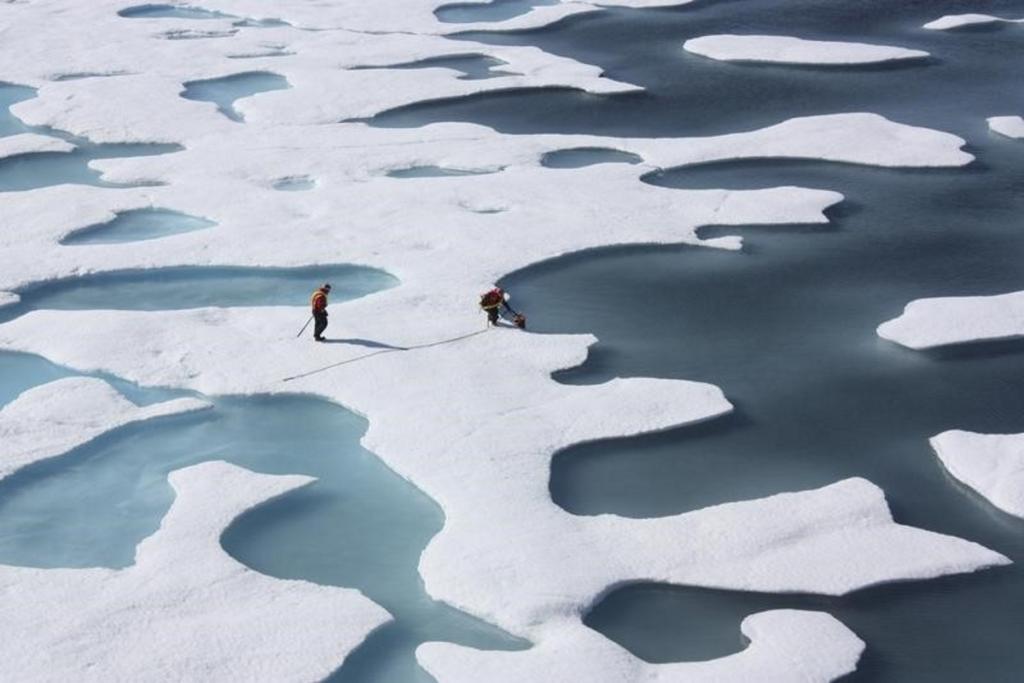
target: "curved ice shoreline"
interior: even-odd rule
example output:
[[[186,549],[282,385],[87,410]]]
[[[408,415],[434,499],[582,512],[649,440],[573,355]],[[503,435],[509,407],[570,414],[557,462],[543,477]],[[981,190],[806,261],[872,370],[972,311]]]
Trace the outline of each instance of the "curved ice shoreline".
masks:
[[[816,41],[787,36],[767,35],[740,35],[724,34],[703,36],[687,40],[682,47],[689,52],[720,61],[749,62],[824,66],[878,64],[923,59],[930,55],[925,51],[889,46],[837,41]]]
[[[1024,138],[1024,117],[1018,116],[999,116],[987,118],[990,130],[1010,138],[1019,139]]]
[[[1009,19],[986,14],[974,13],[967,13],[969,14],[946,15],[923,25],[923,29],[949,31],[974,26],[981,26],[1002,23],[1024,23],[1024,19]]]
[[[116,191],[66,186],[32,191],[9,200],[14,225],[0,239],[12,263],[0,276],[4,290],[82,272],[217,263],[284,266],[320,263],[325,240],[352,262],[384,268],[402,279],[401,287],[332,308],[348,335],[405,347],[480,329],[471,295],[509,271],[565,253],[614,244],[696,242],[699,225],[824,223],[823,210],[842,199],[838,193],[789,187],[750,192],[662,190],[637,182],[646,169],[733,158],[800,157],[889,166],[959,166],[972,160],[956,136],[898,124],[870,114],[806,117],[748,133],[671,141],[572,136],[504,136],[479,126],[441,125],[413,131],[378,130],[339,121],[430,98],[483,92],[449,73],[368,75],[342,66],[430,56],[452,45],[428,34],[442,30],[424,16],[439,3],[408,2],[409,12],[382,12],[365,3],[348,3],[334,15],[296,3],[283,16],[299,26],[362,28],[300,35],[286,27],[186,44],[154,38],[152,23],[116,21],[101,12],[122,4],[69,2],[44,20],[27,13],[12,73],[42,88],[15,111],[33,123],[61,126],[97,140],[175,140],[187,150],[163,158],[107,160],[97,163],[112,180],[162,180],[168,185]],[[199,309],[170,313],[37,311],[0,327],[0,347],[33,350],[77,368],[103,368],[140,382],[193,388],[209,393],[307,392],[327,397],[370,418],[365,444],[444,506],[449,523],[424,554],[420,564],[431,593],[533,638],[541,655],[583,633],[578,616],[599,594],[619,581],[655,579],[758,590],[805,590],[840,593],[882,581],[929,577],[1003,563],[1005,558],[972,543],[894,524],[879,489],[851,479],[821,490],[732,504],[658,521],[573,517],[553,505],[547,492],[548,461],[554,450],[581,441],[646,432],[713,417],[731,409],[724,396],[711,385],[644,378],[621,379],[594,387],[567,387],[550,380],[551,372],[581,363],[592,337],[526,335],[499,329],[448,346],[375,356],[282,385],[281,379],[366,355],[352,344],[318,348],[292,339],[305,310]],[[315,609],[317,638],[293,658],[244,664],[321,677],[385,616],[351,592],[267,579],[227,562],[209,540],[229,516],[303,483],[301,478],[271,479],[211,463],[175,474],[179,497],[161,532],[140,547],[140,558],[159,556],[168,580],[144,595],[171,603],[194,588],[169,562],[202,541],[199,555],[219,570],[198,580],[225,580],[234,593],[194,606],[201,626],[272,595],[288,605],[287,623],[302,635]],[[84,618],[67,626],[104,654],[105,618],[144,639],[147,614],[132,614],[123,600],[145,577],[134,568],[117,573],[44,573],[37,576],[42,594]],[[247,123],[240,130],[179,96],[181,82],[240,71],[227,59],[275,38],[297,53],[274,61],[296,88],[240,101]],[[61,249],[55,242],[86,220],[155,200],[184,211],[218,218],[217,234],[175,236],[158,245]],[[827,655],[813,665],[822,677],[851,668],[860,642],[832,618],[774,614],[750,619],[757,668],[793,673],[792,647],[759,648],[813,625]],[[533,52],[469,44],[526,74],[507,84],[577,87],[597,94],[636,89],[601,77],[597,68]],[[277,652],[259,611],[232,640],[175,642],[171,649],[229,668],[237,651]],[[595,167],[566,171],[545,170],[538,161],[549,151],[580,146],[607,146],[643,156],[647,168]],[[37,643],[68,634],[39,614],[50,604],[18,604],[15,648],[45,652]],[[387,179],[388,170],[416,165],[505,167],[501,174],[452,179]],[[471,680],[448,655],[482,661],[491,657],[427,645],[423,661],[459,680]],[[91,81],[44,82],[47,73],[120,69],[127,60],[143,73]],[[297,204],[270,189],[272,178],[312,176],[320,186]],[[85,44],[77,30],[85,20],[116,37],[108,44]],[[98,658],[105,671],[138,676],[140,660]],[[693,672],[709,676],[756,666],[745,656]],[[501,236],[508,249],[480,254],[481,225]],[[250,16],[256,2],[212,0],[203,5]],[[41,36],[66,35],[66,54],[40,53]],[[62,672],[76,678],[81,651],[58,651]],[[502,25],[507,28],[569,14],[565,6]],[[125,644],[148,656],[162,652],[157,640]],[[80,332],[74,340],[51,335],[56,320]],[[35,572],[11,570],[15,580],[34,587]],[[367,29],[421,31],[421,35],[366,34]],[[882,549],[892,562],[855,562]],[[363,203],[356,211],[343,199],[353,188]],[[471,209],[501,205],[503,214],[482,214]],[[648,672],[631,657],[615,665]],[[681,4],[625,0],[623,6]],[[346,638],[325,643],[328,632],[343,633]],[[494,375],[495,360],[509,371]],[[222,487],[239,495],[226,501]]]
[[[950,430],[931,438],[931,444],[940,460],[952,476],[976,491],[995,506],[1009,514],[1024,518],[1024,434],[981,434],[957,430]]]
[[[853,671],[865,644],[837,620],[825,613],[794,610],[774,610],[750,615],[742,622],[741,631],[751,643],[741,653],[709,661],[668,664],[648,664],[584,626],[566,627],[530,650],[520,653],[483,652],[445,643],[431,643],[420,646],[417,656],[427,670],[441,681],[485,680],[494,683],[519,683],[523,681],[568,681],[573,680],[670,683],[678,681],[702,681],[731,682],[795,680],[826,683]]]
[[[942,297],[913,300],[907,305],[901,315],[878,326],[877,332],[880,337],[917,350],[950,345],[1011,339],[1024,337],[1024,291],[990,296]]]
[[[369,631],[387,621],[389,615],[357,591],[268,578],[237,563],[220,548],[219,537],[230,522],[242,512],[310,482],[309,477],[260,475],[222,462],[209,462],[174,472],[169,478],[177,497],[157,532],[138,546],[135,565],[122,570],[0,568],[0,588],[6,597],[0,650],[5,662],[5,674],[13,679],[63,678],[86,681],[184,679],[311,680],[326,677]]]
[[[207,409],[211,404],[197,399],[185,398],[140,408],[131,403],[104,381],[86,378],[70,378],[50,383],[27,391],[0,411],[0,480],[27,466],[46,459],[57,457],[111,430],[132,423]]]
[[[28,154],[47,153],[66,153],[75,150],[75,145],[59,138],[29,133],[0,137],[0,160]]]

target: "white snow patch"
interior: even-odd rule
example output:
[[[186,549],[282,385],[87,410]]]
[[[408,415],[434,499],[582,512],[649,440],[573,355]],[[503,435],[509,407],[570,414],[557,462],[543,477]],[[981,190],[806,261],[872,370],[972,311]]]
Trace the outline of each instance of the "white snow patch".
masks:
[[[932,21],[922,27],[929,30],[952,30],[972,26],[979,26],[997,23],[1024,23],[1024,18],[1018,19],[1001,18],[991,15],[975,13],[966,13],[968,14],[947,15]]]
[[[137,546],[135,564],[125,569],[42,569],[0,566],[0,594],[4,594],[4,608],[0,613],[0,657],[4,662],[4,676],[12,680],[64,679],[81,681],[142,680],[319,680],[329,675],[368,634],[390,619],[387,613],[355,590],[268,578],[245,567],[226,554],[219,544],[223,531],[241,513],[311,482],[310,477],[262,475],[217,460],[173,472],[168,478],[177,495],[159,530]]]
[[[996,116],[987,119],[990,130],[1010,138],[1019,139],[1024,138],[1024,119],[1020,116]]]
[[[933,437],[930,442],[937,455],[951,475],[977,492],[998,508],[1012,515],[1024,518],[1024,434],[981,434],[958,430],[950,430]]]
[[[674,683],[678,681],[728,683],[745,683],[749,681],[802,681],[808,683],[832,681],[854,670],[864,647],[864,642],[837,620],[826,613],[796,610],[773,610],[750,615],[742,621],[741,631],[750,642],[744,650],[733,655],[707,661],[664,664],[652,664],[642,661],[600,634],[581,625],[567,626],[531,649],[519,652],[481,651],[449,643],[424,643],[415,651],[420,664],[439,681],[486,681],[490,683],[520,683],[524,681],[614,681],[618,683]]]
[[[876,330],[879,336],[913,349],[922,349],[945,345],[1016,338],[1024,336],[1024,291],[992,296],[943,297],[914,300],[907,305],[901,315],[880,325]]]
[[[75,145],[60,138],[30,133],[24,133],[0,138],[0,159],[30,154],[50,152],[66,153],[75,150]]]
[[[0,308],[14,305],[20,302],[20,296],[14,292],[0,291]]]
[[[111,430],[132,423],[164,416],[193,412],[211,407],[208,402],[198,399],[184,398],[138,408],[106,382],[98,379],[78,377],[58,380],[26,391],[0,411],[0,480],[28,465],[61,455]]]
[[[757,62],[810,65],[840,65],[871,64],[922,59],[929,56],[928,52],[900,47],[849,42],[808,40],[790,36],[721,34],[704,36],[687,40],[682,47],[690,52],[721,61]]]

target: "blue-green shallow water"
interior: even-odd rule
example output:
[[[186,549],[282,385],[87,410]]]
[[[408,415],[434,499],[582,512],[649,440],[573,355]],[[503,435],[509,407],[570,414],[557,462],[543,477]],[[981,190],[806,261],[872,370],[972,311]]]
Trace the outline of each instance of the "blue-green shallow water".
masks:
[[[196,266],[125,271],[76,277],[38,284],[20,291],[21,303],[0,308],[0,321],[10,320],[34,309],[69,310],[101,309],[116,310],[177,310],[206,307],[270,306],[305,305],[311,293],[320,283],[329,282],[333,285],[331,298],[335,303],[364,296],[396,285],[398,281],[388,273],[374,268],[346,265],[291,268],[205,267]]]
[[[286,78],[277,74],[261,71],[253,71],[219,78],[186,82],[182,97],[191,100],[214,103],[220,112],[233,121],[240,122],[244,120],[242,114],[235,109],[234,105],[237,100],[264,92],[286,89],[291,87]]]
[[[78,184],[102,187],[130,187],[134,185],[109,182],[102,179],[100,172],[89,167],[89,162],[100,159],[157,155],[180,151],[181,146],[166,144],[96,144],[69,136],[62,136],[76,144],[77,148],[71,152],[61,153],[49,152],[19,155],[0,159],[0,193],[29,190],[63,184]]]
[[[114,244],[141,241],[208,228],[217,224],[212,221],[166,209],[156,208],[149,208],[119,212],[114,219],[104,223],[85,227],[72,233],[62,240],[61,244]]]
[[[447,640],[482,648],[523,648],[526,643],[427,597],[417,571],[418,558],[427,542],[444,524],[439,507],[359,445],[366,421],[345,410],[313,397],[287,397],[222,397],[214,399],[214,410],[192,415],[170,417],[117,429],[65,455],[27,468],[0,483],[0,563],[44,567],[123,567],[131,564],[137,542],[154,532],[174,497],[166,479],[170,471],[216,458],[258,471],[275,474],[302,473],[316,477],[318,482],[242,516],[222,537],[226,550],[251,567],[268,575],[357,588],[392,613],[396,621],[375,632],[331,678],[342,682],[400,683],[432,680],[415,664],[415,648],[424,641]],[[9,318],[37,307],[78,308],[105,307],[162,310],[202,305],[261,305],[304,302],[315,282],[330,278],[335,302],[394,285],[395,279],[382,271],[346,266],[276,269],[185,268],[89,277],[56,283],[26,292],[23,304],[3,310]],[[0,352],[0,407],[25,390],[75,373],[33,355]],[[183,392],[142,387],[100,374],[138,405],[169,399]]]
[[[119,11],[118,15],[125,18],[171,18],[201,20],[207,20],[227,18],[232,18],[232,15],[223,14],[219,12],[204,9],[200,7],[171,5],[165,4],[145,4],[126,8]]]
[[[102,159],[157,155],[179,151],[183,148],[176,144],[134,143],[96,143],[51,128],[27,126],[11,113],[10,106],[35,96],[35,90],[31,88],[0,82],[0,137],[26,133],[32,133],[60,138],[76,145],[73,151],[60,153],[50,152],[23,154],[0,159],[0,192],[24,191],[68,183],[89,185],[101,187],[123,187],[132,186],[102,180],[100,172],[89,167],[90,161]]]
[[[24,392],[40,385],[60,379],[81,374],[52,363],[41,357],[31,354],[0,351],[0,408],[8,404]],[[87,375],[100,378],[111,384],[126,397],[137,405],[147,405],[181,396],[183,392],[160,388],[142,388],[136,385],[106,373],[96,372]]]
[[[22,122],[10,113],[10,107],[19,102],[30,99],[35,96],[35,90],[31,88],[0,82],[0,137],[26,132],[30,131]]]
[[[227,552],[254,569],[275,576],[357,588],[393,614],[398,620],[375,634],[333,677],[340,681],[402,681],[431,680],[415,665],[414,648],[425,640],[450,640],[484,648],[520,647],[523,643],[427,597],[416,569],[421,550],[443,524],[443,514],[436,504],[358,445],[367,423],[356,415],[321,400],[305,397],[228,397],[215,399],[215,410],[196,415],[174,417],[116,430],[62,457],[33,466],[0,483],[0,563],[46,567],[124,567],[132,563],[136,543],[155,531],[174,497],[166,475],[176,469],[213,459],[226,460],[249,469],[272,474],[302,473],[318,478],[318,482],[241,516],[221,540]]]

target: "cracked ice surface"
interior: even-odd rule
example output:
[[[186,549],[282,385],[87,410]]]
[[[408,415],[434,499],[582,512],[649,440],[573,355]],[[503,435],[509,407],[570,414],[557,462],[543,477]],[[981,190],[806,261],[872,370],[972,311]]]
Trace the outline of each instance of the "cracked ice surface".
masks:
[[[491,683],[518,683],[522,681],[542,681],[599,680],[660,682],[706,680],[722,683],[809,681],[830,681],[854,670],[865,643],[834,618],[824,613],[796,610],[773,610],[752,615],[743,620],[740,630],[751,643],[741,653],[709,661],[668,664],[650,664],[642,661],[597,633],[581,625],[563,630],[541,644],[523,652],[483,652],[447,643],[427,643],[418,648],[417,657],[421,664],[439,680],[463,681],[485,680]]]
[[[941,297],[914,300],[907,305],[901,315],[878,326],[877,333],[881,337],[913,349],[923,349],[947,345],[1018,338],[1024,335],[1024,292],[1012,292],[1005,294],[989,296]]]
[[[292,335],[306,314],[304,307],[200,309],[177,311],[35,311],[0,326],[0,348],[33,351],[77,369],[102,369],[143,384],[185,387],[209,393],[307,392],[327,397],[369,418],[364,444],[443,506],[447,524],[420,560],[430,594],[533,639],[541,659],[577,641],[595,649],[625,676],[651,669],[580,626],[580,615],[609,588],[627,581],[655,580],[752,590],[842,593],[884,581],[925,578],[1003,563],[1005,558],[970,542],[894,524],[881,491],[863,480],[651,520],[572,516],[553,504],[547,488],[551,455],[577,442],[665,429],[718,416],[732,408],[716,386],[647,378],[617,379],[598,386],[562,386],[550,373],[582,363],[593,337],[482,331],[472,295],[508,272],[571,252],[617,244],[696,242],[700,225],[825,223],[823,211],[843,198],[836,192],[789,187],[749,191],[671,191],[639,182],[652,169],[740,158],[804,158],[899,167],[959,166],[971,162],[960,138],[862,113],[807,117],[744,133],[678,140],[566,135],[506,135],[470,124],[440,124],[407,131],[340,122],[427,100],[521,87],[569,87],[603,95],[637,88],[600,77],[600,69],[533,49],[447,41],[440,35],[478,25],[439,23],[434,0],[395,0],[384,13],[374,2],[280,0],[269,17],[262,0],[208,0],[202,7],[237,17],[281,19],[291,25],[233,31],[232,19],[204,20],[204,29],[225,37],[184,41],[162,39],[188,21],[117,17],[129,2],[51,0],[27,5],[0,5],[0,18],[17,28],[4,34],[10,55],[0,78],[38,87],[38,96],[12,108],[29,124],[55,126],[97,141],[176,141],[186,148],[170,155],[93,161],[108,181],[165,185],[116,189],[66,185],[6,195],[0,287],[10,292],[52,279],[106,271],[180,265],[298,266],[340,261],[383,268],[402,280],[398,287],[332,307],[333,323],[353,337],[415,349],[402,352],[296,342]],[[0,568],[3,586],[15,595],[5,655],[23,679],[49,650],[54,674],[81,680],[85,661],[98,662],[96,677],[138,678],[144,664],[166,663],[165,678],[323,677],[387,615],[355,592],[265,578],[228,559],[216,541],[233,516],[309,480],[256,475],[221,463],[209,463],[172,474],[178,497],[159,532],[140,546],[137,565],[117,572]],[[701,668],[659,668],[658,677],[739,675],[749,667],[790,673],[790,657],[811,638],[822,659],[804,663],[824,678],[852,667],[861,644],[832,617],[775,611],[754,616],[743,626],[754,643],[745,653]],[[136,244],[59,247],[63,236],[122,211],[158,205],[217,221],[217,227]],[[236,101],[245,123],[230,122],[211,105],[181,98],[182,83],[255,70],[283,75],[293,87]],[[500,60],[519,75],[467,82],[451,69],[369,71],[353,67],[404,63],[463,51]],[[552,170],[539,163],[548,152],[583,147],[610,148],[639,155],[644,163]],[[559,2],[492,26],[503,29],[543,24],[596,6]],[[397,179],[388,172],[416,166],[501,170],[487,175]],[[277,179],[303,176],[316,184],[301,196],[272,189]],[[61,73],[121,73],[107,78],[53,81]],[[424,648],[429,667],[445,667],[446,649]],[[463,670],[437,668],[455,681],[477,679]],[[622,0],[620,6],[662,6],[679,2]],[[509,666],[537,667],[532,650]],[[506,248],[480,250],[483,232]],[[123,636],[124,656],[110,650],[114,632]],[[276,56],[237,62],[233,57],[262,51]],[[164,628],[164,619],[188,618],[184,628]],[[738,240],[725,238],[707,243],[736,248]],[[201,559],[183,572],[180,557]],[[76,335],[53,335],[57,323]],[[505,208],[486,216],[470,209]]]
[[[836,41],[815,41],[786,36],[722,34],[704,36],[687,40],[684,44],[684,50],[720,61],[764,62],[786,64],[829,65],[873,64],[922,59],[930,55],[925,51],[889,46]]]
[[[6,636],[0,640],[5,676],[13,680],[60,679],[90,681],[136,680],[311,680],[325,677],[340,664],[344,654],[359,644],[370,630],[388,620],[388,614],[357,591],[264,577],[230,558],[220,546],[219,537],[232,520],[246,510],[313,481],[308,476],[262,476],[217,460],[176,471],[168,477],[177,497],[157,532],[137,546],[135,564],[125,569],[36,569],[0,566],[0,591],[5,597],[0,623]]]
[[[201,410],[211,406],[208,402],[190,398],[178,399],[144,407],[134,405],[103,380],[89,378],[69,378],[49,383],[27,391],[0,411],[0,480],[28,465],[61,455],[113,429],[135,422]]]
[[[1010,514],[1024,518],[1024,434],[981,434],[958,430],[950,430],[932,438],[930,442],[937,455],[951,475],[976,491],[998,508]]]

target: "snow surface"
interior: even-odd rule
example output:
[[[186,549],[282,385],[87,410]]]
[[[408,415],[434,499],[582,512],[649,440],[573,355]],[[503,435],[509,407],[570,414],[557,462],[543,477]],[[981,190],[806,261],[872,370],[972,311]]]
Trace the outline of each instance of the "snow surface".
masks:
[[[878,326],[877,331],[879,336],[913,349],[922,349],[946,345],[1017,338],[1024,336],[1024,291],[991,296],[945,297],[918,299],[909,303],[901,315]]]
[[[1014,19],[1002,18],[991,15],[975,13],[966,13],[968,14],[950,15],[945,15],[924,25],[923,28],[930,30],[952,30],[972,26],[979,26],[997,23],[1024,23],[1024,18],[1020,19]]]
[[[987,119],[990,130],[1005,136],[1016,139],[1020,139],[1024,138],[1024,119],[1020,116],[996,116]]]
[[[241,565],[222,550],[219,539],[226,527],[242,512],[311,482],[307,476],[264,476],[217,460],[172,472],[169,478],[177,497],[157,532],[138,545],[134,566],[123,569],[41,569],[0,566],[0,594],[4,594],[4,608],[0,613],[0,655],[4,662],[4,677],[10,680],[143,681],[184,680],[264,680],[305,681],[322,679],[339,666],[347,654],[390,616],[356,590],[268,578]]]
[[[802,681],[809,683],[831,681],[854,670],[865,643],[834,618],[825,613],[795,610],[773,610],[752,615],[743,620],[740,630],[751,643],[740,653],[710,661],[662,664],[652,664],[642,661],[599,634],[581,625],[563,630],[531,649],[519,652],[480,651],[448,643],[426,643],[417,649],[417,659],[438,681],[486,681],[490,683],[520,683],[524,681],[607,681],[663,683],[702,680],[720,683],[759,681],[767,683]]]
[[[184,398],[142,407],[135,406],[107,383],[98,379],[78,377],[58,380],[26,391],[0,411],[0,480],[28,465],[61,455],[113,429],[135,422],[166,416],[197,411],[210,407],[209,403],[200,399]]]
[[[1024,518],[1024,434],[981,434],[958,430],[950,430],[933,437],[930,442],[937,455],[951,475],[976,491],[1000,509],[1015,516]]]
[[[881,490],[863,480],[658,519],[572,516],[551,502],[548,481],[552,453],[580,442],[654,431],[712,418],[732,409],[720,390],[708,384],[651,378],[618,378],[597,386],[560,385],[550,374],[583,363],[593,336],[535,335],[504,328],[485,330],[474,297],[505,274],[565,254],[611,245],[698,243],[701,225],[827,223],[823,211],[843,198],[836,192],[791,186],[745,191],[665,189],[639,182],[651,170],[733,159],[802,158],[896,167],[962,166],[972,161],[961,138],[863,113],[803,117],[755,131],[691,139],[643,139],[574,135],[504,135],[479,125],[451,123],[408,129],[375,128],[357,121],[390,108],[502,89],[563,87],[601,95],[639,89],[601,76],[599,68],[527,48],[447,40],[442,35],[476,25],[442,23],[433,14],[441,0],[393,0],[386,11],[366,1],[204,0],[200,6],[236,17],[283,19],[289,26],[236,28],[231,18],[202,21],[202,30],[221,37],[169,40],[195,28],[194,20],[117,17],[125,0],[50,0],[29,4],[0,4],[6,54],[0,80],[38,87],[38,95],[11,108],[25,123],[60,128],[98,142],[176,142],[185,148],[173,154],[92,161],[106,180],[135,186],[118,189],[68,185],[5,194],[0,247],[0,291],[15,292],[43,282],[93,273],[168,266],[299,266],[342,262],[384,268],[402,281],[392,289],[333,306],[328,336],[341,343],[318,345],[293,337],[307,316],[306,306],[165,311],[35,311],[0,326],[0,348],[32,351],[75,369],[108,371],[141,384],[182,387],[210,394],[309,393],[325,397],[368,417],[364,445],[443,506],[447,523],[420,560],[430,594],[534,641],[516,667],[581,640],[581,615],[609,589],[624,582],[650,580],[746,590],[843,593],[877,583],[977,570],[1007,560],[973,543],[893,523]],[[140,545],[137,565],[121,571],[0,568],[5,604],[0,652],[17,680],[46,665],[55,678],[323,678],[387,615],[356,592],[264,578],[228,559],[216,542],[221,531],[238,513],[309,480],[258,476],[219,462],[172,474],[178,496],[160,531]],[[752,667],[790,673],[794,649],[814,630],[816,658],[803,664],[823,676],[850,669],[860,646],[835,620],[773,612],[752,617],[745,628],[754,643],[744,654],[685,672],[707,681]],[[65,235],[124,211],[157,205],[218,222],[216,228],[127,245],[59,246]],[[278,73],[293,87],[237,100],[244,124],[226,120],[212,104],[182,99],[182,83],[252,71]],[[464,81],[451,68],[357,70],[454,54],[478,54],[500,60],[518,76]],[[539,161],[551,150],[606,147],[639,155],[645,162],[548,170]],[[598,8],[586,3],[560,3],[488,27],[498,29],[537,25]],[[392,179],[387,172],[415,166],[502,170],[488,175]],[[603,660],[633,671],[651,671],[592,635]],[[277,192],[275,179],[306,176],[317,185],[306,193]],[[421,650],[429,667],[451,666],[445,648]],[[122,73],[110,77],[52,81],[60,73]],[[663,6],[679,2],[625,0],[602,5]],[[367,349],[359,339],[409,348],[405,351]],[[703,244],[738,249],[739,239],[727,236]],[[480,677],[451,668],[451,683]],[[480,249],[482,239],[502,244],[502,249]]]
[[[12,292],[0,291],[0,308],[13,305],[20,301],[20,296]]]
[[[427,289],[463,321],[475,319],[475,309],[465,306],[465,294],[514,270],[573,251],[612,244],[697,242],[696,229],[702,225],[824,223],[823,210],[843,199],[837,192],[789,187],[746,191],[664,189],[639,182],[640,176],[655,169],[742,158],[805,158],[894,167],[959,166],[972,160],[956,136],[888,121],[878,115],[858,113],[797,118],[756,131],[702,138],[654,139],[566,135],[508,136],[472,124],[437,124],[415,129],[379,129],[351,123],[312,127],[240,126],[204,109],[192,112],[206,124],[234,127],[214,137],[196,134],[183,140],[188,149],[167,155],[94,161],[106,180],[119,183],[162,182],[167,184],[116,190],[67,184],[4,197],[9,224],[0,235],[0,245],[10,257],[0,276],[0,289],[13,290],[41,280],[119,269],[198,264],[284,266],[324,263],[324,252],[341,254],[345,261],[388,269],[407,283],[404,290],[417,298]],[[113,213],[157,205],[218,222],[212,230],[168,236],[157,242],[107,246],[83,245],[63,249],[52,246],[76,230],[109,220]],[[603,164],[570,171],[542,167],[539,160],[548,152],[579,147],[606,147],[640,155],[646,163],[634,165]],[[504,168],[503,172],[459,178],[390,179],[388,171],[425,165],[471,169]],[[302,207],[271,187],[275,179],[302,174],[318,181],[317,189],[303,194]],[[507,211],[487,216],[487,228],[510,248],[482,253],[479,249],[480,207],[503,206]],[[345,233],[337,236],[326,230],[344,214]],[[358,187],[358,201],[337,191]],[[437,258],[434,249],[450,250],[451,261]],[[288,244],[281,248],[282,225],[287,225]],[[247,202],[225,202],[230,196],[246,196]],[[643,221],[637,221],[637,207],[643,207]],[[35,258],[45,247],[48,259]],[[559,231],[548,229],[557,220]]]
[[[795,37],[771,35],[745,35],[724,34],[697,37],[686,41],[683,47],[690,52],[721,61],[762,62],[789,64],[816,65],[838,65],[871,64],[922,59],[929,56],[928,52],[891,46],[835,41],[824,41],[808,40]]]
[[[60,138],[29,133],[0,137],[0,159],[28,154],[48,152],[72,152],[76,146]]]

